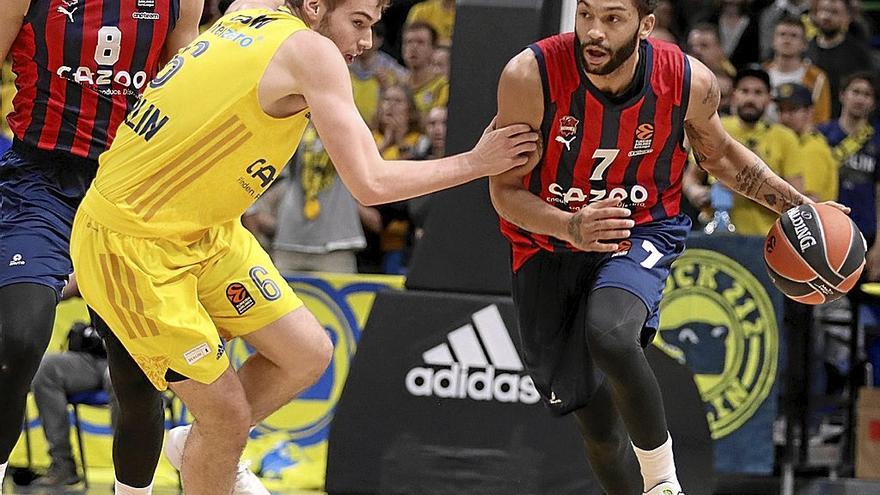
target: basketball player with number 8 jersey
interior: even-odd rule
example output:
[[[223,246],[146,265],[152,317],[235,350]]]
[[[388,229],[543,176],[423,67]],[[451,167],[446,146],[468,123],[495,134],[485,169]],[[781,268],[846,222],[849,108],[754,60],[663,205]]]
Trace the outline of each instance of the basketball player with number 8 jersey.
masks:
[[[2,484],[6,463],[19,435],[28,390],[52,332],[56,304],[72,270],[69,254],[69,239],[75,212],[96,172],[98,156],[107,149],[125,115],[168,57],[196,37],[203,4],[201,0],[3,0],[0,10],[0,60],[11,57],[17,92],[8,122],[15,137],[12,146],[0,159],[0,404],[0,480]],[[122,449],[114,453],[132,461],[124,463],[129,469],[117,467],[117,476],[125,486],[147,488],[161,447],[161,408],[161,396],[146,394],[142,409],[159,412],[132,424],[123,413],[117,426],[124,436],[131,426],[142,431],[151,427],[154,434],[137,449]],[[42,483],[50,485],[75,473],[72,457],[60,464],[54,457],[52,467]],[[133,364],[110,361],[115,377],[121,365],[137,369]]]

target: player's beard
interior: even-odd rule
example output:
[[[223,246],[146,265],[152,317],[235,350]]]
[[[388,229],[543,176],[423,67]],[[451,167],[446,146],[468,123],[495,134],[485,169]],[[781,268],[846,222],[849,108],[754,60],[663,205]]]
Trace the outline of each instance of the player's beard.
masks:
[[[598,47],[607,53],[609,49],[600,43],[581,43],[581,54],[585,71],[589,74],[604,76],[612,73],[631,57],[638,47],[639,39],[639,31],[636,30],[631,40],[616,51],[612,51],[608,62],[601,66],[596,68],[591,68],[587,61],[585,51],[588,47]]]

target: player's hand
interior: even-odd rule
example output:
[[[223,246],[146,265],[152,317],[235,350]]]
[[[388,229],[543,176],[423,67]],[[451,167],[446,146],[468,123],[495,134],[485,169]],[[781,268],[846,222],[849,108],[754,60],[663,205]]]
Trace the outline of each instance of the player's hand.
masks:
[[[500,129],[496,129],[496,119],[493,119],[472,151],[474,163],[480,168],[484,176],[490,176],[497,175],[515,167],[526,165],[531,154],[537,150],[538,133],[533,131],[527,124],[515,124]]]
[[[630,229],[636,224],[628,217],[632,214],[629,209],[619,207],[620,198],[608,198],[588,205],[572,215],[568,221],[566,241],[576,248],[582,251],[603,252],[616,252],[619,248],[617,241],[628,238],[631,234]]]
[[[819,204],[824,204],[830,206],[831,206],[839,210],[848,215],[851,211],[852,210],[848,207],[842,204],[832,201],[826,201]]]

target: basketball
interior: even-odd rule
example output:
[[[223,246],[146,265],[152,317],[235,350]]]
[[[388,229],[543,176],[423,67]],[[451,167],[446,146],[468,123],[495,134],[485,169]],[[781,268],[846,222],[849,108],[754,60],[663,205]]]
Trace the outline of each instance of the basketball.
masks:
[[[822,204],[812,204],[790,209],[775,222],[766,239],[764,250],[764,259],[771,280],[786,296],[798,302],[814,305],[836,300],[852,289],[857,282],[865,265],[866,243],[861,233],[852,220],[843,212],[831,206]]]

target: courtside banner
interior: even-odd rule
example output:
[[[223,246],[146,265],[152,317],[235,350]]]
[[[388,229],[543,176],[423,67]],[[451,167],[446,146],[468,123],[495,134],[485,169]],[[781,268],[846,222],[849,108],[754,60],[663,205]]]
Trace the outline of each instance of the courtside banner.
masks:
[[[350,367],[350,362],[378,291],[403,288],[404,277],[330,274],[288,277],[289,284],[327,330],[335,346],[333,361],[324,376],[297,399],[268,418],[253,431],[243,458],[251,463],[251,469],[260,474],[268,489],[281,492],[291,489],[319,489],[324,486],[329,426]],[[111,433],[109,409],[105,407],[80,407],[90,482],[112,483]],[[88,321],[88,314],[82,300],[74,299],[60,304],[49,352],[63,351],[68,328],[76,321]],[[49,464],[47,448],[32,397],[27,408],[32,465],[36,470],[44,470]],[[177,474],[162,457],[157,471],[155,486],[177,486]],[[252,352],[241,339],[229,341],[227,350],[234,365],[239,366]],[[23,434],[10,459],[10,466],[28,467],[27,443]],[[193,419],[176,399],[172,405],[175,421],[188,423]],[[74,454],[78,455],[75,437],[71,428],[71,438]],[[169,414],[166,427],[172,427]]]
[[[690,368],[701,393],[715,448],[715,467],[720,472],[771,473],[774,461],[772,426],[777,413],[777,380],[779,365],[783,296],[770,282],[762,258],[763,238],[724,236],[700,236],[689,238],[687,251],[673,264],[661,304],[661,328],[654,344],[667,355]]]
[[[591,475],[574,417],[554,417],[542,403],[517,351],[520,340],[511,298],[408,290],[381,292],[376,299],[331,428],[325,491],[331,495],[417,494],[421,495],[479,493],[483,495],[596,495],[603,493]],[[712,445],[699,393],[689,370],[661,352],[651,348],[648,358],[656,372],[664,395],[680,473],[691,495],[713,494]]]

